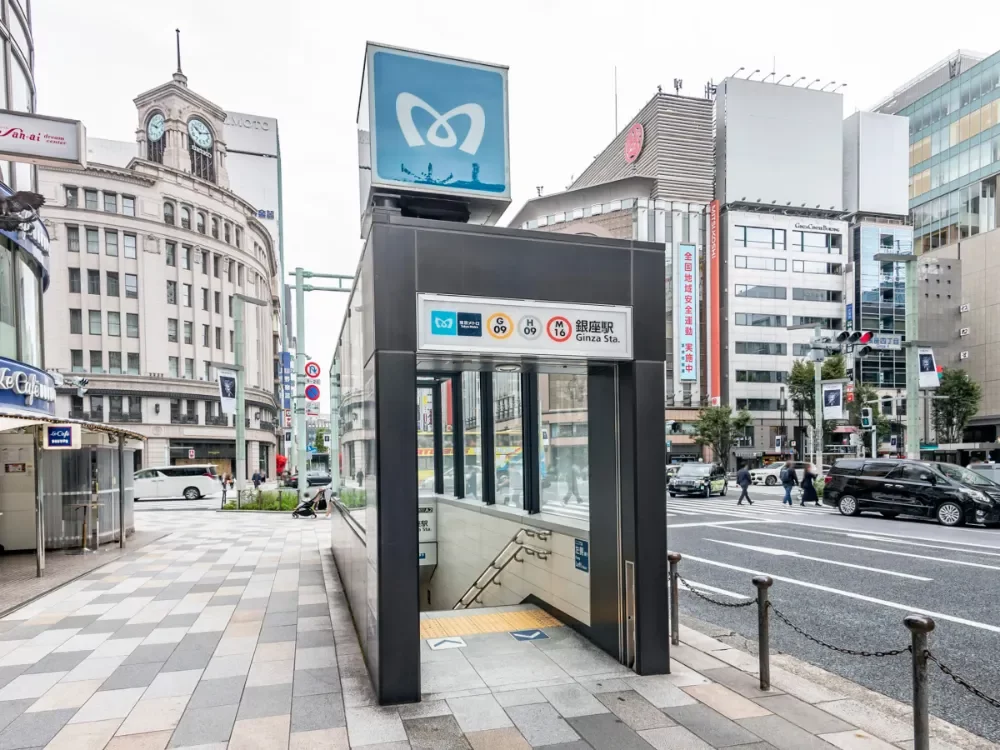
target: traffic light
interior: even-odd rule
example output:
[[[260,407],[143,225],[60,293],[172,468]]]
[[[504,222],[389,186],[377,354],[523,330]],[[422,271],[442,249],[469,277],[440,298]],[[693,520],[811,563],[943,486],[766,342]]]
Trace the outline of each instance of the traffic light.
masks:
[[[861,410],[861,427],[865,429],[871,429],[873,426],[873,410],[869,407],[863,407]]]
[[[833,340],[838,344],[849,349],[859,346],[865,346],[872,340],[874,333],[869,331],[854,331],[844,330],[839,332],[835,335]]]

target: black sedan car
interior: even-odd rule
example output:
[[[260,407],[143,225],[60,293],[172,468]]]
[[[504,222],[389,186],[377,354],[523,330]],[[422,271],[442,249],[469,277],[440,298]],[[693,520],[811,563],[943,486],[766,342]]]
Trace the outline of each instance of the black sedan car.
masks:
[[[326,486],[332,484],[332,477],[327,471],[319,470],[308,470],[306,475],[307,487]],[[289,477],[284,484],[289,487],[298,487],[298,481],[297,474]]]
[[[668,491],[671,498],[680,495],[697,495],[709,498],[712,494],[726,495],[728,487],[725,469],[721,465],[714,463],[691,462],[683,464],[677,472],[670,480],[668,484]]]

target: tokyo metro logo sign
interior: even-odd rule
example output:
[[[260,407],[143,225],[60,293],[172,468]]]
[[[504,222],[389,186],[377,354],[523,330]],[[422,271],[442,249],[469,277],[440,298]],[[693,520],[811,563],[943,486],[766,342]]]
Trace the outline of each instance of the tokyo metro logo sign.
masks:
[[[486,117],[481,105],[469,102],[453,108],[442,114],[428,104],[422,99],[408,92],[402,92],[396,98],[396,117],[407,144],[412,148],[425,145],[425,137],[427,143],[440,148],[453,148],[459,141],[450,123],[450,119],[463,115],[469,118],[469,130],[458,149],[474,156],[479,149],[486,126]],[[413,113],[414,108],[418,108],[435,118],[428,128],[424,137],[421,136],[414,122]]]

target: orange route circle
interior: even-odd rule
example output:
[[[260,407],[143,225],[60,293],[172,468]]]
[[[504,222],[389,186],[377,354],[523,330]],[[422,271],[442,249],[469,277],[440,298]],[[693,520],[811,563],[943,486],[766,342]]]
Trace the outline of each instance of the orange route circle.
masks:
[[[512,318],[505,313],[498,312],[489,316],[487,323],[487,329],[490,336],[496,339],[504,340],[511,336],[514,330],[514,324]]]

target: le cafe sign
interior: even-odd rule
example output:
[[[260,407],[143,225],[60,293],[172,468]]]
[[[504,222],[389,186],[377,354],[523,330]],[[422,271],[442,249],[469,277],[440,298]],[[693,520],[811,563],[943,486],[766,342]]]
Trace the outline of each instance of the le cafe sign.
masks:
[[[54,402],[56,398],[56,392],[54,387],[39,380],[36,374],[6,367],[0,367],[0,391],[9,391],[19,396],[23,396],[25,405],[32,406],[35,400]]]

